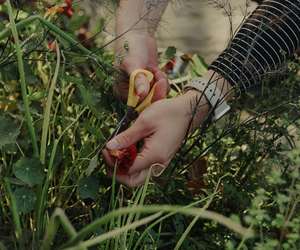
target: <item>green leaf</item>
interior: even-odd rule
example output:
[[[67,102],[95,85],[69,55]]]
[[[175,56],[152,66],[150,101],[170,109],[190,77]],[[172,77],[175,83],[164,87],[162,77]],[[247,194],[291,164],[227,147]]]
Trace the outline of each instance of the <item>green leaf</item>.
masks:
[[[194,55],[192,59],[193,61],[193,63],[192,68],[196,75],[198,76],[202,76],[206,73],[208,69],[208,65],[206,64],[204,59],[200,56],[198,55]]]
[[[82,84],[77,84],[78,89],[80,93],[81,102],[83,105],[87,105],[92,111],[94,114],[98,114],[102,109],[101,107],[103,102],[102,95],[100,92],[94,89],[90,86],[89,87],[85,86]]]
[[[89,176],[91,175],[94,170],[95,170],[98,165],[98,154],[96,154],[90,161],[89,165],[86,171],[86,175]]]
[[[177,50],[175,47],[171,46],[172,47],[168,47],[165,52],[165,55],[168,60],[169,58],[169,60],[174,58],[176,54]]]
[[[24,63],[24,67],[26,79],[26,83],[30,85],[33,85],[38,83],[39,81],[37,77],[28,63]]]
[[[97,177],[93,176],[89,176],[80,180],[78,186],[78,192],[81,199],[85,199],[90,198],[94,200],[97,198],[98,191],[100,186],[100,183]]]
[[[70,31],[75,31],[79,29],[86,23],[89,21],[89,17],[85,15],[78,15],[74,16],[69,22],[68,25],[68,29],[72,30]]]
[[[2,147],[6,145],[15,143],[20,131],[18,127],[14,121],[10,118],[2,116],[0,116],[0,147]]]
[[[34,209],[35,205],[37,199],[35,193],[30,189],[26,187],[19,187],[21,188],[17,188],[14,192],[14,194],[16,201],[17,208],[19,213],[28,213],[32,211]]]
[[[1,241],[0,244],[0,250],[7,250],[7,249]],[[0,27],[1,29],[1,25]]]
[[[22,158],[16,162],[13,169],[15,176],[27,184],[31,186],[42,183],[44,178],[43,167],[40,162],[39,159],[35,158],[29,159],[31,158]]]
[[[16,63],[12,63],[5,66],[5,70],[2,70],[1,72],[1,76],[4,82],[14,81],[18,81],[19,77],[17,65]]]

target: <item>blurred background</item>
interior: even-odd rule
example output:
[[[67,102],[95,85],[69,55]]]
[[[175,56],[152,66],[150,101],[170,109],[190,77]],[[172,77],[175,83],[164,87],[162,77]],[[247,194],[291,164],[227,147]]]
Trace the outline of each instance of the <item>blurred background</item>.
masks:
[[[199,52],[209,64],[226,46],[230,38],[230,26],[232,25],[234,30],[240,25],[246,14],[255,9],[257,4],[255,2],[247,0],[187,0],[183,1],[175,1],[171,4],[169,6],[164,16],[158,33],[159,43],[161,47],[173,46],[185,52]],[[228,13],[232,16],[229,18]]]
[[[257,6],[257,1],[249,0],[172,0],[163,17],[157,34],[159,43],[159,47],[175,46],[179,50],[183,52],[197,52],[204,57],[207,63],[211,63],[214,58],[226,47],[231,36],[231,25],[234,31],[241,23],[244,17]],[[105,16],[107,40],[114,38],[114,23],[115,11],[111,4],[112,1],[98,0],[83,0],[82,5],[91,16],[95,17],[95,22],[98,22],[100,16]],[[100,7],[95,7],[96,4],[101,5]]]

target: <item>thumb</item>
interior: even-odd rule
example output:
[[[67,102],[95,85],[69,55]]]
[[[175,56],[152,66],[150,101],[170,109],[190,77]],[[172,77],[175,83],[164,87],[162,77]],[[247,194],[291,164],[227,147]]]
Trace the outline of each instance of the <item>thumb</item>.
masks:
[[[144,126],[143,123],[139,122],[139,120],[137,120],[132,126],[125,131],[121,133],[109,141],[106,146],[108,150],[117,150],[129,147],[145,137],[146,135],[146,131]]]
[[[150,83],[148,79],[143,73],[139,73],[136,77],[135,82],[135,86],[136,94],[142,99],[143,99],[147,96],[150,89]]]

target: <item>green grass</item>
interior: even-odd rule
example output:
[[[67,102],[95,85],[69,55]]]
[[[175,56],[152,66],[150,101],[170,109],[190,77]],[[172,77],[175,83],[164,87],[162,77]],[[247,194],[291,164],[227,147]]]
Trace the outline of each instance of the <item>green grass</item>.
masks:
[[[10,17],[0,24],[0,155],[0,249],[126,249],[130,250],[149,249],[186,249],[190,250],[207,249],[298,249],[300,245],[299,232],[300,228],[299,205],[300,184],[298,143],[299,129],[299,77],[295,73],[299,71],[299,63],[290,63],[292,72],[289,78],[277,88],[264,88],[264,96],[249,94],[233,105],[234,111],[243,110],[242,115],[235,111],[206,131],[205,135],[195,132],[176,156],[163,176],[153,180],[148,176],[145,186],[135,189],[130,189],[117,183],[115,178],[109,179],[106,175],[105,166],[100,150],[108,139],[124,109],[123,105],[112,96],[112,85],[114,81],[113,53],[103,48],[105,35],[103,31],[106,22],[99,19],[100,27],[89,27],[88,32],[99,35],[82,44],[78,40],[78,29],[86,27],[89,17],[75,4],[75,15],[70,19],[62,15],[45,19],[44,15],[46,10],[42,4],[36,4],[34,16],[28,5],[18,11],[8,0],[0,9]],[[187,70],[191,75],[206,68],[200,56],[194,55],[197,64],[190,65]],[[56,51],[50,51],[47,44],[54,39],[57,43]],[[172,89],[171,96],[178,95],[179,85]],[[161,55],[161,60],[165,60],[168,55]]]

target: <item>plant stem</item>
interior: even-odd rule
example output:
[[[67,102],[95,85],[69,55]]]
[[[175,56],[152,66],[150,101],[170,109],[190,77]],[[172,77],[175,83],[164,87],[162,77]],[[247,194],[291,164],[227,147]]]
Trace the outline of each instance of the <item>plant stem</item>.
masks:
[[[154,214],[132,223],[126,226],[119,228],[113,230],[104,234],[91,239],[81,243],[80,245],[86,248],[88,248],[97,245],[106,240],[112,238],[114,238],[124,232],[138,227],[148,223],[158,218],[162,215],[162,212],[158,212]]]
[[[41,143],[40,158],[42,164],[45,164],[46,153],[47,143],[47,138],[50,121],[51,109],[54,92],[55,87],[57,82],[60,66],[61,57],[60,54],[59,44],[56,41],[56,47],[57,61],[54,74],[51,83],[45,109],[44,114],[43,126],[42,133]]]
[[[86,48],[80,43],[74,39],[68,34],[55,25],[38,15],[33,15],[21,21],[17,24],[15,24],[15,30],[20,29],[33,22],[37,20],[38,20],[42,25],[47,27],[51,33],[63,39],[82,52],[88,57],[92,59],[97,63],[99,62],[100,65],[102,69],[106,70],[111,68],[110,64],[107,63],[100,57],[93,52]],[[0,32],[0,40],[2,40],[8,37],[11,33],[13,34],[14,33],[13,29],[13,25],[11,23],[11,25]]]
[[[59,137],[59,138],[54,141],[54,143],[50,158],[47,175],[45,182],[40,193],[40,195],[37,204],[37,209],[36,213],[37,219],[36,223],[37,225],[37,234],[39,238],[41,236],[44,229],[44,216],[45,204],[47,204],[46,199],[47,201],[47,196],[49,189],[50,183],[53,177],[55,169],[54,168],[54,162],[58,146],[60,141],[66,132],[77,122],[87,109],[88,108],[84,108],[72,123],[65,128],[65,129]]]
[[[4,181],[5,188],[9,196],[10,202],[10,206],[9,206],[11,211],[13,220],[15,227],[15,231],[16,239],[17,239],[19,243],[22,237],[22,231],[20,219],[18,211],[14,194],[12,192],[9,181],[5,178]]]
[[[68,235],[70,237],[75,237],[77,233],[62,209],[58,208],[54,211],[54,212],[50,219],[47,229],[44,239],[42,247],[43,250],[50,250],[56,233],[60,224],[62,225],[65,231]]]
[[[21,29],[21,28],[25,27],[33,22],[38,19],[38,16],[36,15],[32,15],[34,16],[31,16],[17,23],[16,26],[17,30]],[[10,36],[12,32],[12,31],[11,27],[8,27],[4,29],[0,32],[0,40],[2,40]]]
[[[20,81],[21,87],[22,97],[24,104],[25,116],[30,135],[33,147],[34,157],[38,157],[39,154],[38,145],[34,128],[32,116],[31,117],[29,102],[27,94],[27,89],[25,77],[25,72],[23,58],[23,51],[22,51],[19,39],[17,28],[15,23],[14,18],[12,7],[10,1],[11,0],[7,0],[6,3],[8,11],[11,28],[12,33],[15,43],[16,56],[17,56],[18,69],[20,77]]]
[[[98,227],[106,223],[116,217],[124,214],[135,213],[147,213],[168,212],[172,212],[179,213],[183,214],[187,216],[198,216],[203,219],[207,219],[212,220],[225,226],[231,230],[239,234],[248,238],[253,236],[253,231],[247,228],[242,227],[241,225],[222,215],[215,212],[209,211],[202,208],[187,208],[182,206],[168,205],[152,205],[148,206],[128,207],[118,209],[113,211],[102,217],[96,220],[78,232],[77,236],[72,239],[63,246],[63,248],[72,246],[82,240],[87,236],[94,232]]]

